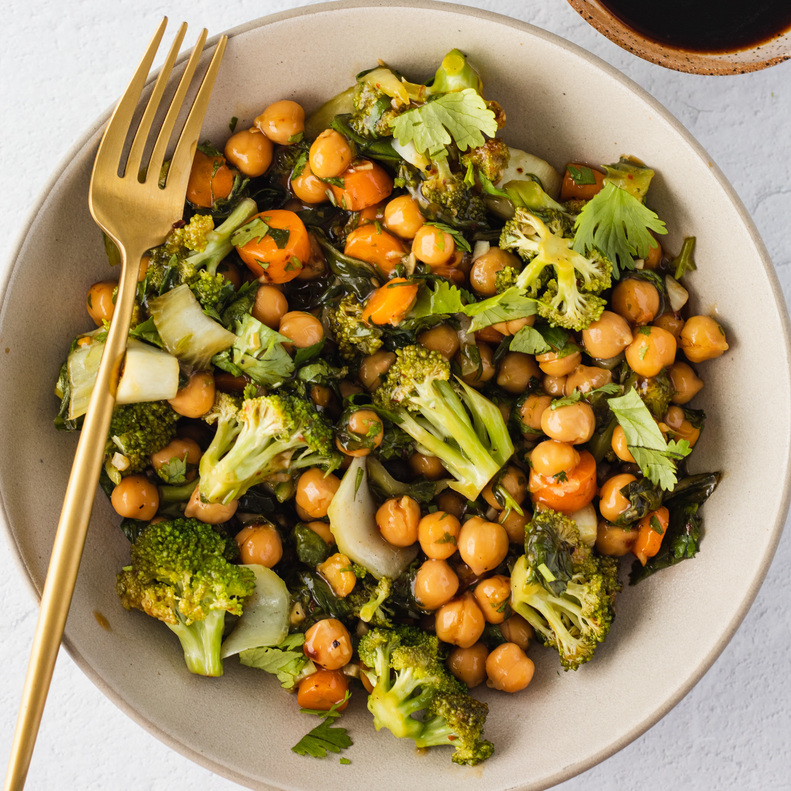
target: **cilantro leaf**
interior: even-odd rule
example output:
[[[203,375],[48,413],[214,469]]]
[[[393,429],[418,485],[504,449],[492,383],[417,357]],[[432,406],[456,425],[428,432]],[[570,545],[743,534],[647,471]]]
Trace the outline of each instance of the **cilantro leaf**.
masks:
[[[492,138],[497,132],[497,122],[494,112],[488,108],[482,97],[472,87],[463,90],[442,95],[437,99],[403,113],[391,120],[394,136],[402,147],[412,142],[419,153],[426,153],[435,158],[444,152],[445,147],[453,141],[461,151],[482,146],[485,141],[484,134]]]
[[[347,691],[343,700],[333,706],[328,710],[300,709],[304,713],[321,717],[323,721],[302,738],[296,745],[292,747],[292,751],[303,756],[307,755],[318,758],[325,758],[328,752],[337,753],[351,746],[353,742],[349,736],[346,729],[332,724],[342,713],[337,709],[348,700],[351,694]]]
[[[262,647],[241,651],[239,655],[240,662],[244,665],[262,670],[276,676],[284,689],[293,689],[298,679],[312,662],[307,658],[301,648],[304,639],[304,635],[297,633],[287,637],[280,645],[273,647]]]
[[[433,315],[452,314],[461,312],[464,307],[463,294],[458,288],[443,280],[437,281],[433,289],[426,285],[419,290],[418,297],[410,315],[411,318],[423,318]]]
[[[677,482],[675,461],[682,459],[692,451],[686,440],[666,442],[651,414],[636,391],[632,389],[622,396],[609,399],[608,405],[624,432],[628,448],[642,472],[652,483],[657,484],[664,490],[672,491]]]
[[[171,458],[156,471],[159,476],[166,484],[180,484],[185,482],[188,470],[187,459],[187,453],[185,452],[183,457],[175,456]]]
[[[468,331],[473,332],[500,322],[508,321],[533,315],[536,313],[536,303],[534,299],[524,296],[517,287],[512,287],[499,294],[479,302],[464,306],[461,312],[473,319]]]
[[[596,248],[611,261],[613,268],[613,277],[618,278],[623,270],[635,268],[635,257],[644,258],[648,256],[651,247],[655,247],[657,243],[649,231],[661,234],[667,233],[665,223],[639,200],[623,189],[610,183],[583,207],[575,222],[574,250],[584,255],[588,250]]]
[[[270,231],[269,227],[261,218],[257,217],[236,230],[231,237],[231,244],[235,247],[242,247],[254,240],[259,243]]]

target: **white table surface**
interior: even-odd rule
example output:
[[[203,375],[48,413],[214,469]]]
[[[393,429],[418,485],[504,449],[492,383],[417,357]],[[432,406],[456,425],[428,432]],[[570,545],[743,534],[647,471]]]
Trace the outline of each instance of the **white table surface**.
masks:
[[[75,0],[71,2],[0,0],[4,29],[0,58],[0,157],[4,186],[0,191],[4,231],[0,240],[0,267],[6,267],[12,244],[29,208],[64,155],[86,126],[119,97],[161,15],[190,22],[193,30],[205,25],[214,34],[269,13],[308,4],[302,0],[216,2],[212,0]],[[791,625],[787,577],[791,562],[791,532],[787,529],[765,582],[744,623],[716,663],[694,689],[666,718],[620,753],[582,775],[555,788],[567,791],[691,790],[744,791],[762,788],[791,789],[791,696],[789,648]],[[791,297],[791,62],[751,75],[709,78],[670,72],[626,53],[588,27],[564,0],[468,0],[467,4],[514,16],[572,40],[622,70],[664,104],[700,141],[733,184],[759,228],[781,280],[787,303]],[[229,791],[240,786],[214,775],[165,747],[110,703],[62,651],[56,670],[27,786],[32,791],[107,791],[177,789]],[[35,621],[35,605],[4,542],[0,538],[0,768],[6,763]]]

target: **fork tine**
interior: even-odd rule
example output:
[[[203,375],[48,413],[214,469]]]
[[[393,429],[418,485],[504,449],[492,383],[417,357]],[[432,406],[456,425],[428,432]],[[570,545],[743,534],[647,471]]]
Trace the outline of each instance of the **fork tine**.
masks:
[[[203,121],[227,43],[227,36],[222,36],[218,42],[212,58],[181,133],[180,137],[172,158],[167,178],[167,187],[172,187],[181,193],[185,190]]]
[[[138,67],[120,101],[113,113],[100,143],[96,160],[97,164],[104,156],[120,156],[138,102],[166,27],[168,19],[164,17],[153,37]]]
[[[123,174],[137,176],[146,142],[155,116],[169,80],[172,69],[181,47],[187,27],[187,23],[182,23],[176,35],[170,50],[161,69],[141,120],[130,150],[128,160]]]
[[[178,116],[198,65],[207,36],[207,30],[203,29],[198,38],[180,81],[157,138],[149,163],[148,172],[158,179],[163,163],[169,141]]]

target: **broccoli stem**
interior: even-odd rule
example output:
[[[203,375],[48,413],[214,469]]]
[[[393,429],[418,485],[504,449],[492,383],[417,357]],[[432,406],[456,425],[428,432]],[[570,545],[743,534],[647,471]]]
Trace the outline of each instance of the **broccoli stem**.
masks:
[[[204,619],[195,621],[188,625],[184,623],[172,624],[166,624],[179,638],[184,654],[186,665],[191,673],[211,677],[217,677],[223,675],[223,668],[220,654],[225,620],[225,610],[213,610]]]

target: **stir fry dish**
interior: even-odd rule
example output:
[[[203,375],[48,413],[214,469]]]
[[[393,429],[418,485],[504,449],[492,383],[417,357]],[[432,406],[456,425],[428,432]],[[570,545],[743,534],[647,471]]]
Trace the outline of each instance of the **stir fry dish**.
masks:
[[[483,734],[488,707],[470,694],[478,684],[517,694],[532,682],[535,654],[549,648],[567,671],[590,661],[612,628],[622,569],[632,584],[697,555],[703,533],[700,508],[719,483],[720,472],[687,472],[707,416],[691,404],[705,383],[697,371],[729,348],[718,320],[688,311],[688,279],[695,268],[693,236],[674,254],[662,246],[665,224],[650,207],[651,169],[632,156],[602,167],[572,159],[560,173],[544,160],[505,143],[506,111],[485,94],[479,74],[463,54],[453,49],[424,84],[380,63],[308,117],[294,100],[275,101],[242,130],[232,118],[227,140],[203,143],[195,155],[183,217],[141,263],[134,316],[101,478],[130,544],[130,562],[116,577],[121,605],[162,621],[180,640],[188,672],[219,677],[230,657],[274,676],[319,723],[293,750],[316,758],[348,748],[352,738],[335,723],[352,695],[365,696],[375,726],[422,747],[449,746],[454,763],[476,765],[495,750]],[[96,327],[73,340],[58,380],[58,428],[78,431],[89,402],[118,285],[109,279],[90,286],[86,307]],[[105,240],[111,264],[118,252]]]

